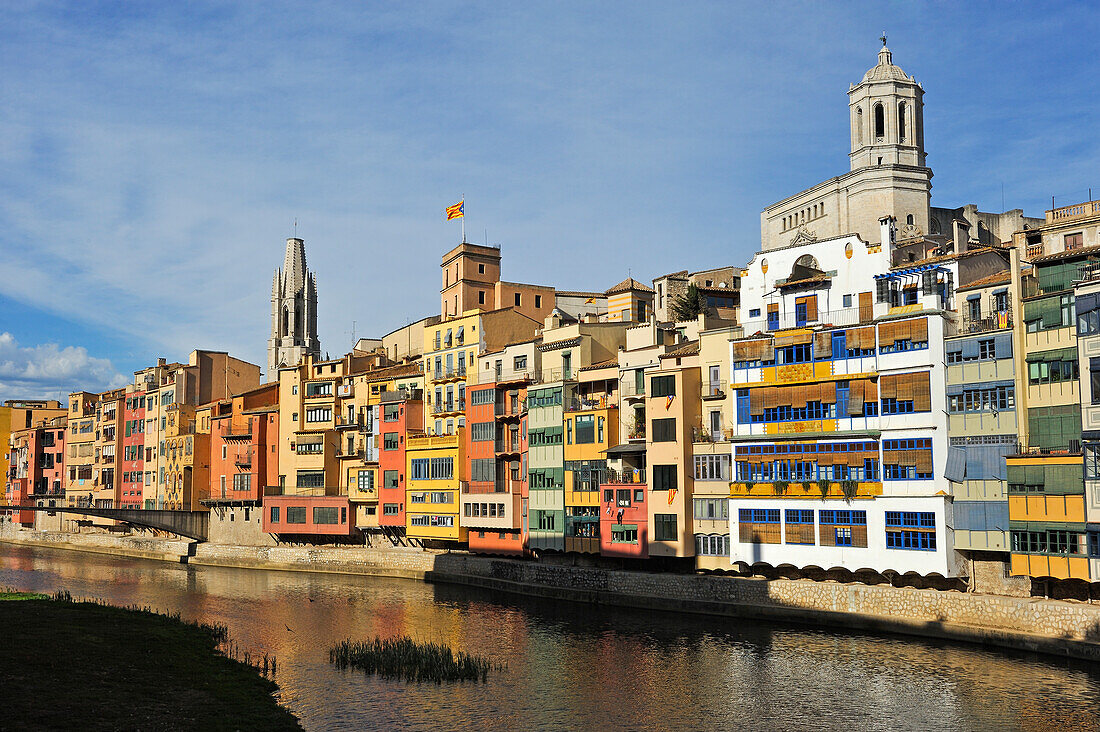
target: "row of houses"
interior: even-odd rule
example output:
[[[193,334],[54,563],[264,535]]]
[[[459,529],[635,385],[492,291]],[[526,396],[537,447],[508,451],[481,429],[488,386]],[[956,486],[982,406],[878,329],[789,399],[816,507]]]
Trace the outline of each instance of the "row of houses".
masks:
[[[472,552],[537,557],[553,553],[655,567],[910,583],[1013,594],[1041,591],[1081,592],[1100,578],[1100,201],[1053,208],[1042,217],[930,206],[931,170],[925,166],[922,86],[896,66],[884,46],[875,65],[850,89],[852,170],[766,208],[761,215],[761,248],[746,265],[664,275],[646,285],[630,277],[600,293],[502,281],[500,248],[462,243],[441,257],[440,313],[358,345],[339,359],[321,359],[309,324],[275,281],[268,383],[260,384],[259,368],[220,352],[194,351],[186,364],[158,362],[115,392],[71,394],[68,405],[24,402],[0,409],[0,429],[11,426],[6,502],[10,505],[105,506],[210,510],[217,535],[234,542],[383,542],[469,548]],[[286,270],[305,283],[304,244],[288,240]],[[10,511],[24,525],[69,519]]]

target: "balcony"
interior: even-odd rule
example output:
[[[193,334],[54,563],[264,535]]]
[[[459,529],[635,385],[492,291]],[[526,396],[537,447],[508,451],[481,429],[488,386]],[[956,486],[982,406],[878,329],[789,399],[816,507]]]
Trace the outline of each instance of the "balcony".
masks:
[[[1066,222],[1094,215],[1100,215],[1100,201],[1092,201],[1054,209],[1046,211],[1046,223]]]
[[[696,425],[693,429],[693,443],[722,443],[729,442],[735,434],[735,430],[731,428],[713,430]]]
[[[497,439],[495,442],[495,452],[497,455],[508,454],[519,454],[522,452],[519,439],[518,438],[514,440],[504,439]]]
[[[443,382],[461,380],[466,379],[467,370],[465,364],[459,364],[458,366],[442,369],[437,369],[432,372],[433,381],[438,382]]]
[[[646,485],[646,468],[640,469],[626,469],[620,470],[608,469],[603,472],[602,480],[600,482],[601,485]]]
[[[450,415],[464,413],[466,408],[466,404],[464,399],[458,399],[434,404],[431,406],[431,415]]]
[[[527,411],[527,403],[526,399],[518,399],[513,403],[498,400],[495,404],[495,417],[518,418]]]
[[[727,382],[724,380],[713,381],[702,383],[702,398],[705,400],[711,400],[724,399],[727,394]]]
[[[746,337],[758,332],[765,332],[819,325],[840,326],[857,325],[863,322],[871,322],[872,319],[860,320],[860,307],[854,306],[831,311],[818,311],[816,319],[809,319],[799,313],[794,312],[778,313],[773,313],[771,317],[760,318],[744,321],[740,324]]]
[[[347,459],[351,458],[360,459],[365,459],[365,450],[360,448],[358,449],[350,449],[346,446],[344,446],[336,452],[336,457],[339,459]]]
[[[610,404],[608,397],[605,395],[595,395],[591,396],[580,396],[574,397],[568,400],[565,411],[570,412],[575,412],[596,410],[608,408]]]
[[[974,319],[965,314],[959,325],[957,334],[975,334],[993,331],[1010,329],[1014,326],[1011,309],[998,312],[992,313],[986,317]]]
[[[362,413],[351,416],[345,414],[335,416],[335,425],[336,429],[361,428],[365,426]]]
[[[1031,456],[1073,456],[1082,454],[1081,440],[1069,440],[1067,446],[1063,447],[1046,447],[1038,445],[1025,445],[1021,443],[1016,443],[1015,451],[1007,454],[1007,458]]]
[[[626,398],[645,398],[646,392],[644,381],[640,384],[628,381],[620,384],[620,394]]]
[[[253,461],[253,451],[250,449],[241,454],[237,455],[234,460],[234,465],[239,468],[251,468]]]
[[[299,486],[264,486],[264,496],[289,496],[312,497],[335,496],[339,495],[339,491],[338,487]]]

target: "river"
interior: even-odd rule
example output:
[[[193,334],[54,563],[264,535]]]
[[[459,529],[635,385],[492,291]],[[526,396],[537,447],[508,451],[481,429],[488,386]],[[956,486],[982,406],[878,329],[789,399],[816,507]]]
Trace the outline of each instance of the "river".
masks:
[[[277,655],[280,699],[310,729],[785,729],[1100,730],[1100,666],[950,643],[688,615],[621,610],[502,596],[488,591],[384,578],[191,566],[0,544],[0,587],[42,591],[67,590],[75,596],[178,612],[186,619],[222,623],[242,649]],[[412,684],[376,679],[355,671],[341,672],[328,664],[327,650],[336,641],[377,636],[407,635],[486,655],[507,666],[483,684]]]

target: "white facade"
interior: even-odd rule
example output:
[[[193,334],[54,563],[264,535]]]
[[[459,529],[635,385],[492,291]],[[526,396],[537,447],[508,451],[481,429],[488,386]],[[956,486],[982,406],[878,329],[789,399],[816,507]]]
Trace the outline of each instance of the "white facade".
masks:
[[[870,570],[880,573],[893,572],[926,575],[936,574],[947,577],[956,575],[960,565],[956,553],[950,550],[953,543],[951,501],[945,496],[909,497],[884,497],[872,500],[856,500],[849,503],[841,501],[785,498],[753,500],[751,508],[779,510],[779,521],[782,528],[782,543],[753,543],[740,541],[739,509],[749,508],[746,501],[732,500],[730,509],[731,563],[743,563],[750,566],[757,563],[765,563],[775,567],[786,565],[802,568],[817,567],[826,570],[841,568],[851,571]],[[886,512],[919,513],[934,513],[936,549],[903,549],[887,547]],[[834,531],[833,525],[821,524],[821,510],[840,510],[865,511],[867,547],[822,545],[822,533]],[[793,538],[790,526],[785,522],[787,510],[812,510],[814,544],[786,543]]]

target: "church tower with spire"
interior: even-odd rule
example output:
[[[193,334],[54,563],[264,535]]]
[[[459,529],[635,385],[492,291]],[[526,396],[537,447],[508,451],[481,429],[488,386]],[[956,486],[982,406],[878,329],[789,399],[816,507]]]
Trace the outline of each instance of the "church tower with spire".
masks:
[[[269,381],[277,380],[277,371],[280,367],[297,365],[302,357],[307,354],[320,358],[320,347],[317,335],[317,293],[314,275],[307,269],[303,239],[289,238],[286,242],[285,258],[283,268],[275,270],[271,298],[271,335],[268,342],[268,365],[267,376]]]

